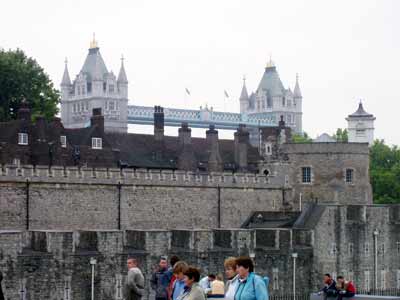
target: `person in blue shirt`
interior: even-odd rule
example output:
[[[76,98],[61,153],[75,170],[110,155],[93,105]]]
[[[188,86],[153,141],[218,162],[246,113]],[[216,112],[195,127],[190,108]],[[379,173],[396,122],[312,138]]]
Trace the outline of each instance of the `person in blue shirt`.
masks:
[[[253,262],[250,257],[245,256],[241,256],[236,259],[237,266],[236,270],[239,276],[239,284],[237,288],[235,293],[234,300],[268,300],[267,288],[263,279],[258,275],[254,274],[254,266]]]
[[[185,286],[184,275],[188,268],[189,267],[187,263],[183,261],[179,261],[174,265],[173,270],[173,274],[174,274],[176,278],[174,282],[173,283],[171,295],[171,299],[173,300],[177,300],[179,296],[183,294]]]

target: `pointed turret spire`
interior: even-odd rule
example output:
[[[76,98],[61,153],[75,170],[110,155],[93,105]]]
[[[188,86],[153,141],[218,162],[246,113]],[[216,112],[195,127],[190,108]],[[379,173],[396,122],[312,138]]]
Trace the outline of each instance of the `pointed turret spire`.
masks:
[[[249,99],[247,90],[245,81],[246,81],[245,75],[243,78],[243,85],[240,97],[240,100],[247,100]]]
[[[128,83],[128,82],[124,66],[124,58],[125,57],[121,56],[121,66],[118,77],[117,82],[120,83]]]
[[[294,90],[294,97],[298,98],[302,98],[302,96],[299,85],[299,77],[297,73],[296,75],[296,82]]]
[[[70,86],[71,84],[71,82],[68,70],[67,64],[68,62],[66,57],[65,62],[65,67],[63,76],[61,84],[61,86]]]

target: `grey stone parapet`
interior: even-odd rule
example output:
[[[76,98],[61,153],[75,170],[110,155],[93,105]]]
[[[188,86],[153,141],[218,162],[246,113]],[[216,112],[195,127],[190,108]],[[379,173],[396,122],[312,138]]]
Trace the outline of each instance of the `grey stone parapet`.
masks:
[[[280,182],[280,179],[260,174],[248,173],[202,173],[181,171],[165,170],[129,169],[107,168],[71,167],[53,166],[38,166],[24,165],[20,166],[10,165],[2,165],[0,168],[0,181],[26,182],[27,180],[31,182],[76,183],[97,184],[110,184],[149,185],[172,186],[191,186],[212,187],[219,186],[223,187],[258,188],[282,188],[285,182]]]

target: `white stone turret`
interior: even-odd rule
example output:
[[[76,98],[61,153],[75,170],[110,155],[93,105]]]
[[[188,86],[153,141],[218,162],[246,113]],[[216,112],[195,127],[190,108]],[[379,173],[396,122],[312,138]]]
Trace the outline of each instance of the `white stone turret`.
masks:
[[[63,123],[66,128],[79,128],[89,126],[93,108],[101,108],[104,115],[104,126],[106,131],[110,131],[127,132],[127,122],[128,84],[123,64],[122,64],[118,80],[112,71],[108,71],[100,52],[97,42],[94,38],[90,45],[89,51],[82,68],[71,85],[67,65],[65,68],[63,78],[61,85],[62,94],[61,109],[61,115]]]
[[[118,77],[117,83],[119,92],[120,92],[121,96],[127,99],[128,97],[128,82],[127,77],[124,66],[124,57],[121,57],[121,65]]]
[[[297,76],[296,81],[295,88],[293,92],[288,88],[286,89],[283,85],[274,63],[271,58],[265,67],[265,71],[255,92],[251,93],[249,97],[244,85],[240,99],[240,110],[243,115],[244,111],[248,116],[255,115],[259,118],[270,119],[277,125],[282,115],[286,125],[287,126],[291,127],[294,132],[298,133],[302,133],[302,97]],[[247,95],[248,100],[244,101]],[[247,107],[245,105],[247,101]]]
[[[356,143],[367,143],[372,146],[374,139],[374,121],[376,118],[371,114],[367,113],[364,109],[361,100],[357,111],[347,117],[346,119],[348,123],[348,141]]]

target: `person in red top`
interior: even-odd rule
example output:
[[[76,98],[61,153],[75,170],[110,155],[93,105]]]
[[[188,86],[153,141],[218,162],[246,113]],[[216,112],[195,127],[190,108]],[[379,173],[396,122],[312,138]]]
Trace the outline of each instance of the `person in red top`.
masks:
[[[343,276],[338,276],[337,279],[337,283],[336,287],[338,290],[338,300],[342,300],[344,298],[349,298],[354,297],[355,293],[356,293],[356,289],[352,281],[346,281]]]

